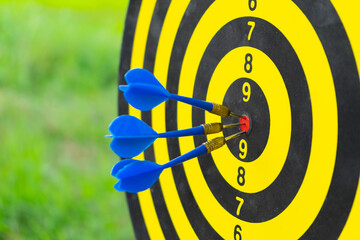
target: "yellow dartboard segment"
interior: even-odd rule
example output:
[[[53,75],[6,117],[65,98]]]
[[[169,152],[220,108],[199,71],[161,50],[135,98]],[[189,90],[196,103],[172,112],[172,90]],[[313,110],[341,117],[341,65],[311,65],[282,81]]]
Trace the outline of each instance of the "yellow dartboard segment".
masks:
[[[179,24],[189,2],[189,1],[180,0],[176,1],[172,1],[168,10],[161,33],[157,50],[154,69],[154,73],[162,84],[166,87],[166,83],[168,71],[167,67],[170,60],[171,52],[173,44]],[[196,236],[187,218],[178,195],[174,181],[174,176],[170,170],[166,170],[160,177],[160,182],[168,210],[179,238],[184,239],[196,239]],[[160,132],[166,132],[165,104],[162,104],[153,110],[153,128]],[[154,143],[154,149],[157,163],[163,164],[170,160],[168,152],[166,139],[158,139],[158,141]]]
[[[256,49],[248,47],[241,47],[233,50],[222,59],[215,71],[212,77],[207,96],[207,101],[214,102],[221,102],[224,98],[225,94],[231,83],[240,78],[248,77],[254,80],[262,89],[266,97],[269,108],[271,121],[269,139],[263,152],[259,158],[251,162],[246,162],[240,161],[234,157],[228,148],[223,148],[212,153],[217,168],[225,180],[233,187],[243,192],[250,193],[260,192],[266,188],[276,179],[282,168],[286,159],[290,143],[291,125],[291,120],[290,105],[285,85],[276,67],[266,55]],[[253,70],[250,75],[246,73],[243,68],[239,67],[235,68],[231,65],[239,59],[243,58],[248,53],[252,53],[253,58],[256,59],[256,66],[254,62]],[[237,171],[233,171],[241,165],[246,169],[246,185],[240,186],[237,182]],[[215,122],[220,120],[219,117],[206,113],[206,122]]]
[[[131,64],[131,68],[142,68],[143,66],[145,51],[146,43],[148,35],[148,31],[153,10],[155,6],[156,1],[147,1],[142,4],[140,10],[135,33],[134,40],[134,44],[132,50]],[[149,189],[145,191],[138,194],[140,206],[148,233],[151,239],[164,239],[164,237],[157,218],[153,203],[153,200]],[[129,114],[137,117],[141,119],[141,112],[131,107],[129,109]],[[136,159],[144,159],[143,153]]]
[[[337,0],[331,0],[332,3],[337,11],[344,26],[353,50],[353,53],[356,59],[358,72],[359,72],[360,50],[360,33],[359,28],[355,27],[354,23],[359,20],[359,16],[358,12],[360,8],[360,1],[352,1],[351,4],[348,4],[343,1]],[[360,223],[360,175],[359,177],[359,181],[353,205],[348,219],[339,239],[360,239],[360,232],[357,227]]]
[[[360,84],[356,60],[360,59],[360,32],[356,25],[360,3],[344,1],[281,0],[276,3],[261,0],[173,1],[146,1],[130,1],[123,42],[119,81],[124,84],[123,74],[131,68],[140,67],[150,70],[170,92],[227,105],[232,111],[250,116],[252,126],[248,134],[230,142],[221,149],[165,171],[151,189],[140,193],[127,195],[136,237],[140,239],[351,239],[360,238],[360,232],[357,227],[360,223],[359,173],[360,169]],[[161,104],[150,112],[140,112],[128,106],[120,92],[119,99],[119,113],[133,115],[141,118],[159,132],[188,128],[210,122],[236,123],[236,118],[221,118],[184,104],[171,101]],[[179,139],[160,139],[143,154],[135,158],[164,163],[196,147],[206,140],[231,133],[227,130],[214,136],[187,137]]]
[[[239,223],[242,228],[242,234],[244,238],[257,239],[268,237],[274,238],[279,237],[293,239],[300,237],[313,222],[325,198],[327,189],[330,183],[333,166],[329,160],[335,161],[336,142],[337,132],[328,132],[327,115],[336,116],[336,108],[329,108],[327,112],[323,114],[325,104],[332,106],[336,105],[335,96],[331,80],[332,80],[326,58],[322,48],[306,49],[302,46],[302,53],[308,51],[306,64],[313,64],[315,59],[320,63],[324,63],[323,68],[319,68],[313,78],[304,66],[312,102],[313,120],[313,135],[312,148],[307,175],[305,182],[313,182],[308,186],[303,184],[296,198],[282,214],[272,220],[266,222],[253,224],[239,221],[222,208],[213,197],[212,193],[204,190],[207,184],[202,180],[201,171],[196,162],[191,162],[192,166],[185,169],[191,186],[197,189],[192,189],[199,206],[209,222],[225,239],[233,232],[223,227],[224,223],[228,226],[233,228]],[[185,88],[186,84],[182,84],[181,80],[189,82],[189,79],[195,79],[197,67],[203,54],[201,51],[208,45],[203,42],[209,42],[218,31],[217,26],[221,27],[235,18],[239,13],[235,10],[241,8],[241,2],[236,1],[232,2],[233,10],[227,9],[227,14],[222,14],[215,10],[225,9],[228,2],[216,1],[203,16],[194,33],[187,49],[188,60],[185,56],[180,81],[179,95],[192,95],[189,88]],[[285,15],[269,3],[256,10],[253,14],[259,14],[259,17],[273,23],[286,37],[288,32],[293,32],[294,26],[290,26],[284,19],[297,17],[304,20],[295,22],[301,26],[296,26],[297,29],[310,29],[307,42],[300,38],[293,39],[291,34],[288,38],[291,44],[306,44],[314,46],[319,45],[319,41],[309,22],[305,18],[302,12],[292,3],[284,1],[287,11]],[[195,146],[191,143],[179,140],[184,153]],[[324,79],[329,79],[329,91],[325,87],[325,82],[321,85],[317,85],[319,74]],[[179,128],[189,127],[189,122],[181,121]],[[184,106],[179,112],[184,113],[189,108]],[[289,230],[285,232],[281,230],[285,224]],[[327,159],[326,167],[320,160]],[[325,153],[323,144],[327,145]],[[322,142],[316,142],[319,137]],[[313,95],[311,89],[315,89]],[[319,108],[316,107],[319,100]],[[327,100],[324,104],[325,95]],[[320,174],[324,175],[319,179]],[[319,61],[315,58],[319,56]],[[324,94],[329,93],[329,97]],[[327,178],[328,183],[324,183]],[[216,212],[216,217],[212,214]],[[310,85],[313,81],[314,85]],[[309,174],[313,171],[313,175]]]

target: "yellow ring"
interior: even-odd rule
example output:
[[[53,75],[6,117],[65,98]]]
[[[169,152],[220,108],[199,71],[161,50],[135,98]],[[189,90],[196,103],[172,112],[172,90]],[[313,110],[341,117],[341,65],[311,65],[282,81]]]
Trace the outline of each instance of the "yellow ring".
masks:
[[[233,50],[226,55],[217,66],[211,79],[207,95],[206,101],[222,103],[226,92],[231,83],[240,78],[249,78],[256,82],[262,90],[268,102],[270,117],[270,130],[267,144],[263,152],[259,158],[251,162],[243,162],[234,157],[228,148],[224,147],[212,153],[215,164],[225,180],[234,188],[247,193],[255,193],[263,190],[269,186],[278,176],[285,162],[290,143],[291,131],[291,113],[290,104],[286,88],[280,73],[273,62],[263,53],[259,50],[251,47],[241,47]],[[246,73],[241,66],[234,67],[234,62],[240,62],[239,59],[243,59],[247,53],[251,53],[254,59],[252,73]],[[246,169],[246,185],[240,186],[237,182],[237,170],[240,165]],[[206,112],[205,118],[207,122],[214,122],[221,121],[219,117]]]
[[[281,0],[276,5],[268,1],[259,2],[256,10],[252,12],[247,8],[247,1],[228,1],[218,0],[213,3],[203,16],[194,32],[187,49],[181,71],[179,87],[179,94],[188,96],[192,96],[192,89],[188,86],[193,86],[198,66],[206,47],[217,31],[225,24],[237,18],[247,16],[255,16],[271,22],[275,26],[286,36],[295,50],[303,67],[308,83],[313,111],[313,135],[312,146],[308,168],[302,185],[293,201],[283,212],[273,219],[260,223],[249,223],[239,220],[226,212],[216,200],[209,189],[202,175],[199,164],[195,161],[191,161],[185,164],[185,171],[192,191],[200,209],[212,227],[225,239],[233,238],[234,227],[239,224],[242,228],[242,236],[246,239],[263,239],[267,238],[280,239],[297,239],[307,230],[317,216],[325,199],[330,184],[335,162],[337,142],[337,112],[336,97],[330,68],[320,41],[307,18],[295,4],[289,1]],[[180,140],[180,147],[182,154],[196,147],[193,142]],[[191,116],[191,108],[179,104],[178,113],[184,115]],[[186,128],[191,126],[191,118],[185,119],[178,119],[179,128]],[[328,121],[327,116],[333,116],[332,122]],[[303,37],[299,38],[299,28],[302,32]],[[294,19],[290,24],[287,19]],[[282,11],[277,7],[280,3]],[[331,128],[335,131],[327,131]]]
[[[177,0],[171,2],[164,22],[159,40],[154,67],[154,74],[164,86],[166,86],[169,64],[173,45],[175,40],[176,34],[183,16],[190,1],[188,0]],[[197,237],[191,225],[188,220],[176,188],[173,175],[171,169],[164,170],[159,179],[166,206],[176,232],[180,239],[196,239]],[[152,127],[159,132],[166,132],[165,104],[161,104],[152,110]],[[154,143],[154,154],[158,163],[163,164],[169,161],[169,156],[167,143],[166,139],[159,138]]]

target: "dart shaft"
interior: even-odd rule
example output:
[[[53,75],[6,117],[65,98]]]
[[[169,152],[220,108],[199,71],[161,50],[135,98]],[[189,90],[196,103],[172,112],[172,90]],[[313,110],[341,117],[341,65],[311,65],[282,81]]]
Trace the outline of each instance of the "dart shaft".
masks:
[[[221,132],[224,128],[228,128],[235,127],[240,125],[240,123],[231,124],[227,125],[223,125],[222,123],[209,123],[207,124],[203,124],[200,126],[192,128],[181,130],[172,131],[163,133],[158,133],[158,137],[162,138],[177,137],[189,136],[200,135],[204,135],[217,133]]]
[[[213,107],[213,103],[211,103],[201,100],[193,98],[189,98],[187,97],[181,96],[174,94],[170,94],[169,98],[174,100],[189,104],[196,107],[206,110],[210,112],[212,111]]]
[[[215,138],[206,142],[203,144],[206,148],[207,149],[207,153],[211,153],[210,152],[215,150],[223,146],[224,144],[225,146],[226,141],[224,137],[218,137],[216,138]]]
[[[204,127],[204,133],[205,135],[208,134],[218,133],[222,131],[223,129],[228,128],[236,127],[241,125],[240,123],[236,123],[224,125],[221,123],[209,123],[200,125]]]
[[[236,138],[245,133],[245,132],[242,131],[235,134],[231,135],[227,137],[218,137],[208,141],[204,143],[205,147],[207,148],[207,152],[209,153],[223,146],[229,140]]]
[[[218,133],[222,131],[224,127],[224,125],[220,123],[207,123],[209,124],[204,124],[200,125],[204,128],[204,134],[209,134]]]
[[[213,107],[211,111],[210,112],[214,114],[218,115],[222,117],[227,117],[231,115],[232,115],[232,113],[229,108],[223,105],[218,104],[216,103],[212,103],[213,105]]]
[[[200,126],[196,127],[188,129],[173,131],[163,133],[159,133],[158,136],[158,137],[162,138],[177,137],[189,136],[198,135],[203,135],[204,133],[204,128],[203,126]]]
[[[231,124],[223,125],[223,128],[230,128],[238,126],[245,124],[246,123],[233,123]]]
[[[162,165],[164,169],[170,167],[174,166],[188,160],[199,156],[203,154],[207,153],[207,148],[204,146],[206,145],[202,145],[198,147],[189,152],[182,155],[166,163],[167,164]]]
[[[225,138],[225,142],[226,141],[236,138],[245,133],[245,131],[241,131],[237,133],[236,133]]]
[[[221,132],[224,128],[228,128],[235,127],[240,125],[240,123],[231,124],[227,125],[223,125],[222,123],[209,123],[207,124],[203,124],[200,126],[188,129],[172,131],[158,134],[158,137],[162,138],[177,137],[189,136],[200,135],[204,135],[217,133]]]
[[[218,137],[208,141],[204,143],[200,146],[189,152],[174,159],[163,165],[163,169],[174,166],[188,160],[199,156],[206,153],[209,153],[225,145],[226,141],[233,139],[239,136],[245,132],[240,132],[225,138],[223,137]]]
[[[198,99],[181,96],[174,94],[170,94],[169,97],[171,99],[186,103],[191,105],[205,110],[222,117],[226,117],[231,116],[240,117],[240,116],[236,114],[231,112],[231,110],[227,107],[226,106],[215,103],[208,102],[201,100]]]

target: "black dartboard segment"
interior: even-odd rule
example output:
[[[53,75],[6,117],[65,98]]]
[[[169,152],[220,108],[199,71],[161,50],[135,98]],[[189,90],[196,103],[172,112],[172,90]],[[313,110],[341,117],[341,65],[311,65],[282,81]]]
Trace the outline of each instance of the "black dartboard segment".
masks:
[[[257,159],[261,154],[266,146],[269,134],[270,122],[269,110],[265,96],[261,89],[257,84],[257,83],[247,78],[241,78],[232,83],[225,94],[223,105],[227,106],[235,112],[249,117],[251,124],[248,134],[246,134],[232,141],[226,142],[227,146],[231,152],[237,159],[249,162]],[[240,143],[242,139],[246,140],[248,146],[246,157],[240,150]],[[228,128],[223,131],[225,136],[229,136],[238,132],[240,128]],[[228,124],[237,123],[240,121],[236,118],[222,118],[222,124]],[[245,148],[245,143],[242,142],[241,150]],[[252,126],[256,126],[253,129]]]
[[[360,239],[360,231],[356,228],[360,223],[359,173],[360,169],[360,84],[356,61],[359,30],[349,19],[356,19],[356,11],[360,9],[360,4],[341,1],[280,1],[275,4],[259,0],[223,1],[150,1],[130,1],[125,27],[119,72],[119,83],[124,84],[123,76],[129,69],[139,67],[153,72],[170,92],[223,104],[231,108],[234,112],[248,115],[251,120],[251,132],[230,142],[221,149],[165,171],[151,189],[137,194],[126,194],[135,233],[137,239],[336,239]],[[168,101],[149,112],[140,112],[129,106],[119,92],[119,114],[130,114],[141,118],[159,132],[176,130],[200,125],[205,122],[217,121],[225,124],[239,122],[237,117],[220,118],[174,101]],[[158,140],[138,158],[163,163],[181,155],[215,136],[199,136],[177,139]],[[228,136],[240,129],[226,129],[221,135]]]

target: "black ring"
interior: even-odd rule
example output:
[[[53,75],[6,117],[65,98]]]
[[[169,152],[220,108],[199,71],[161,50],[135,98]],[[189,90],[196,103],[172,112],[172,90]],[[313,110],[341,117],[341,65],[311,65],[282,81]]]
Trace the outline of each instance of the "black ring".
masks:
[[[305,175],[310,155],[312,132],[312,113],[309,92],[304,72],[297,56],[291,45],[283,34],[270,23],[262,19],[245,17],[233,20],[222,27],[210,42],[204,54],[199,67],[194,88],[194,98],[205,99],[213,72],[220,61],[229,51],[242,46],[248,46],[258,49],[268,56],[274,63],[282,76],[290,102],[291,114],[291,139],[285,163],[279,175],[271,185],[262,191],[250,194],[241,192],[229,185],[217,169],[211,154],[199,156],[199,162],[204,176],[209,187],[217,201],[232,215],[248,222],[262,222],[270,220],[282,212],[291,202],[296,195]],[[204,112],[193,107],[193,126],[205,121]],[[249,20],[255,22],[258,31],[254,31],[250,42],[247,38]],[[237,196],[244,200],[240,216],[236,215],[237,202],[233,200]],[[207,140],[205,137],[194,138],[196,146]],[[253,59],[253,64],[256,68],[256,59]],[[242,67],[240,59],[237,67]],[[219,48],[219,44],[225,47]]]
[[[169,92],[174,93],[178,93],[178,87],[180,72],[186,49],[197,24],[207,9],[215,1],[212,0],[208,1],[202,1],[200,5],[197,1],[191,1],[187,8],[179,27],[175,40],[170,60],[167,83],[166,87]],[[191,190],[185,174],[183,165],[181,164],[172,168],[175,183],[182,204],[187,217],[194,231],[199,239],[223,239],[209,223],[199,208]],[[166,101],[166,130],[168,131],[177,130],[177,103],[174,101]],[[167,140],[169,152],[169,158],[172,159],[180,155],[179,142],[177,138],[169,138]]]
[[[360,126],[357,125],[360,120],[360,86],[358,81],[359,77],[352,49],[341,21],[331,3],[325,0],[315,1],[305,0],[299,1],[294,1],[310,21],[318,35],[329,61],[334,81],[337,98],[339,131],[336,162],[332,182],[325,202],[317,218],[304,235],[303,239],[316,238],[330,239],[339,236],[345,224],[352,206],[357,187],[360,168],[360,148],[356,148],[356,142],[360,142]],[[191,1],[180,25],[174,46],[169,67],[169,81],[167,89],[176,94],[178,87],[178,80],[182,63],[186,48],[192,33],[201,17],[213,1],[205,1],[199,4]],[[182,165],[173,168],[174,178],[184,209],[193,228],[199,238],[222,239],[203,216],[191,192]],[[137,17],[141,1],[131,1],[129,6],[125,29],[120,68],[119,82],[123,83],[123,74],[130,68],[131,52]],[[144,223],[136,194],[128,194],[128,201],[136,237],[140,239],[148,239],[149,237]],[[177,119],[176,103],[167,102],[166,107],[166,127],[168,131],[177,129],[177,123],[172,122]],[[168,141],[170,159],[180,154],[178,140]],[[127,106],[120,93],[119,98],[119,114],[127,113]],[[333,23],[324,26],[324,20]],[[343,179],[346,174],[346,180]]]
[[[350,43],[343,25],[335,9],[330,1],[293,0],[293,2],[298,6],[311,23],[319,38],[325,51],[330,67],[332,73],[336,94],[338,117],[338,136],[336,160],[330,187],[324,203],[315,220],[302,237],[301,239],[337,239],[340,235],[344,227],[350,213],[355,196],[359,179],[360,167],[360,149],[357,143],[360,143],[360,89],[359,76],[355,60]],[[332,24],[324,24],[324,22],[330,23]]]
[[[241,78],[231,83],[231,84],[227,90],[222,104],[230,108],[234,112],[239,114],[248,116],[250,120],[250,127],[248,132],[239,137],[226,142],[227,147],[234,157],[238,159],[240,166],[242,162],[251,162],[256,160],[262,153],[267,145],[270,129],[270,116],[269,109],[266,98],[259,85],[251,79],[247,78]],[[240,131],[240,127],[235,127],[231,128],[225,128],[222,134],[226,137],[235,134]],[[221,118],[221,121],[224,125],[229,124],[239,123],[239,118],[231,117],[224,118]],[[240,150],[240,140],[245,140],[247,144],[246,156],[241,159],[240,154],[244,154]],[[243,88],[245,83],[249,84],[250,95],[243,95]]]
[[[134,37],[136,25],[140,9],[141,1],[130,1],[128,8],[121,50],[121,57],[119,69],[118,84],[122,85],[126,84],[124,77],[125,73],[130,69],[131,57],[131,53],[133,46]],[[141,210],[138,195],[131,193],[126,193],[127,201],[129,208],[130,214],[135,235],[137,239],[150,239]],[[128,105],[122,93],[118,93],[118,115],[128,114]]]

